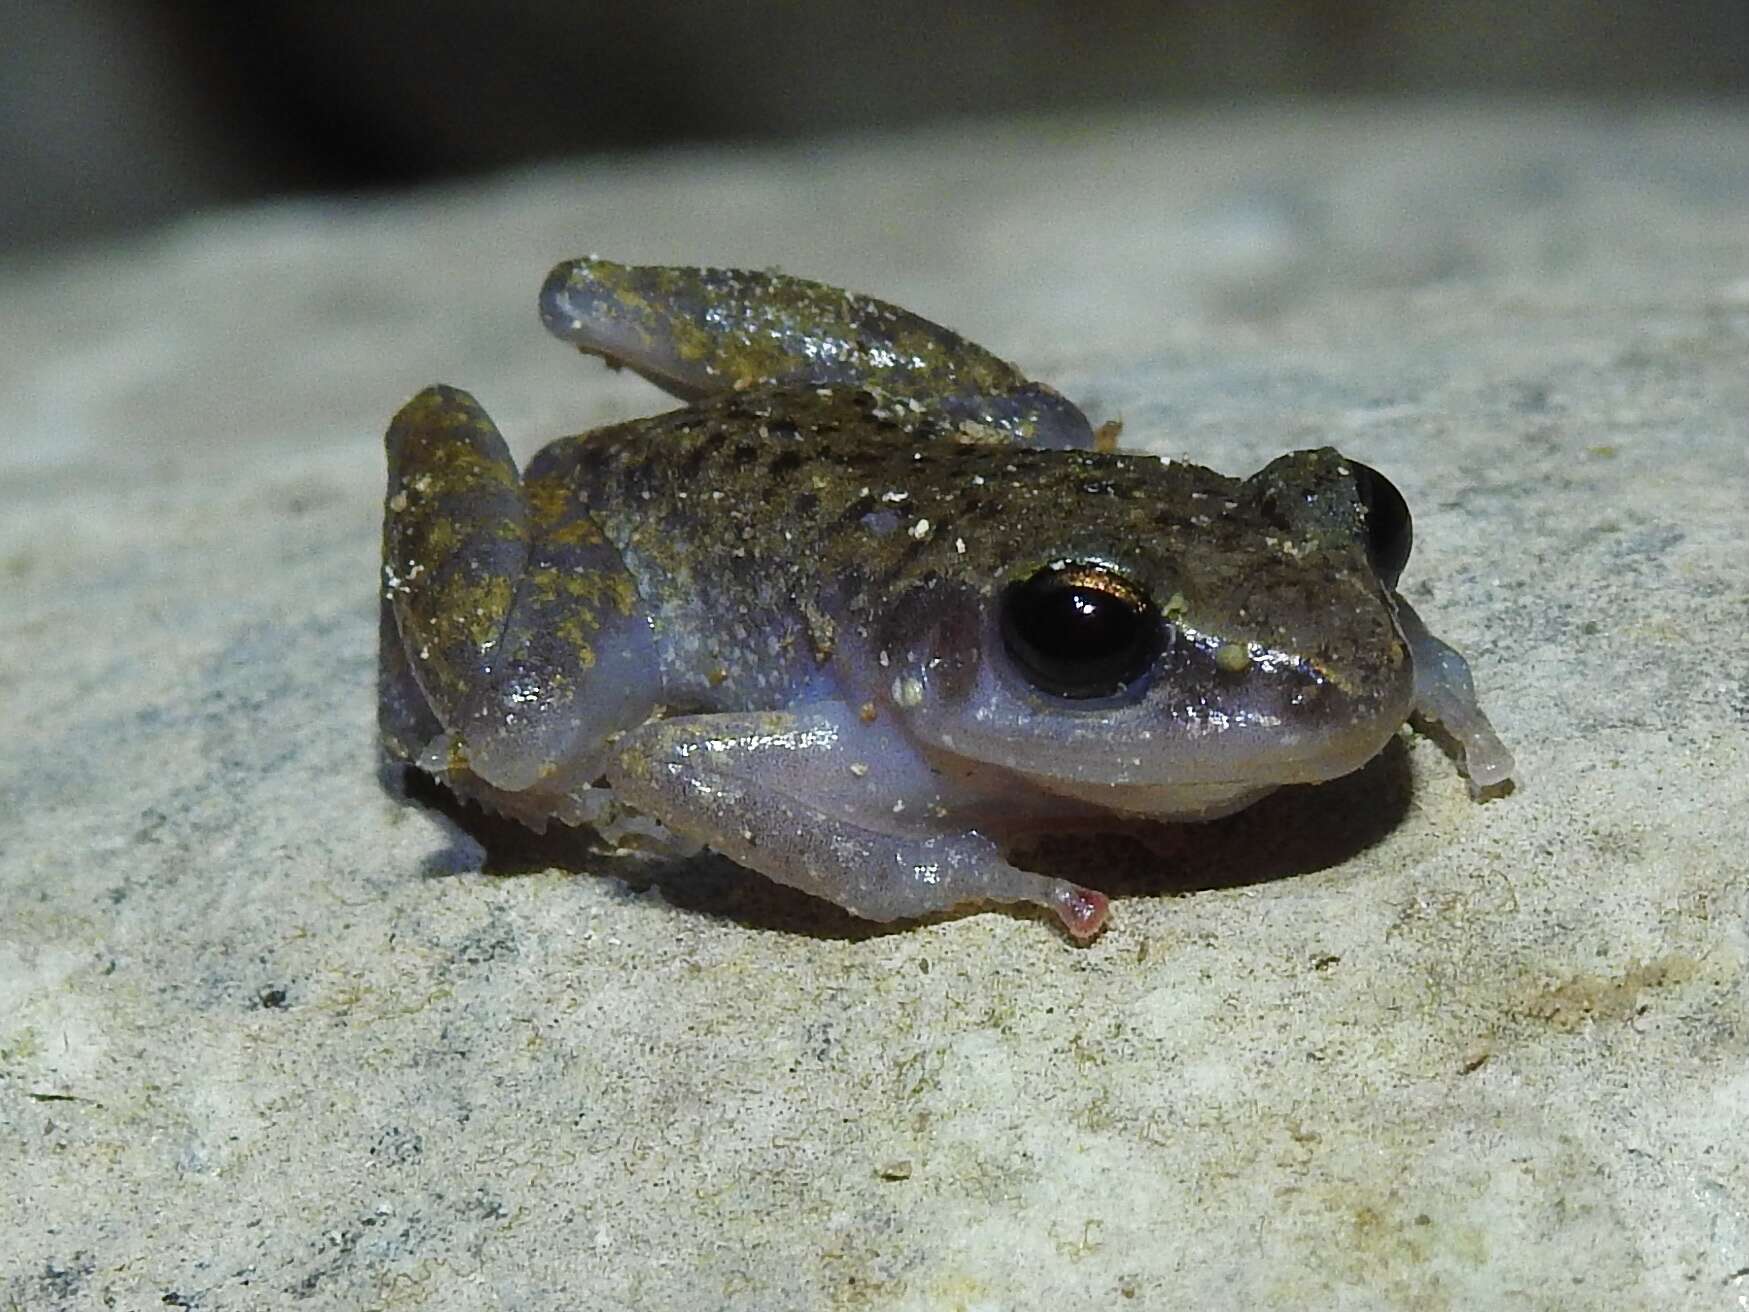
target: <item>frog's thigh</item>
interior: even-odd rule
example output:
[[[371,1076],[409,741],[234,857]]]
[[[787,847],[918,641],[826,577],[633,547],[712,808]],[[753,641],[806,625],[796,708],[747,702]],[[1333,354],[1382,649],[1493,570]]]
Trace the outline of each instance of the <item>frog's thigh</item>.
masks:
[[[1091,937],[1105,920],[1104,896],[1006,864],[994,843],[976,832],[958,831],[929,813],[938,796],[936,778],[895,732],[864,725],[854,712],[834,702],[790,712],[691,716],[651,722],[623,738],[606,771],[619,799],[654,816],[671,829],[703,842],[751,869],[878,921],[918,916],[973,901],[1030,902],[1052,909],[1076,937]]]

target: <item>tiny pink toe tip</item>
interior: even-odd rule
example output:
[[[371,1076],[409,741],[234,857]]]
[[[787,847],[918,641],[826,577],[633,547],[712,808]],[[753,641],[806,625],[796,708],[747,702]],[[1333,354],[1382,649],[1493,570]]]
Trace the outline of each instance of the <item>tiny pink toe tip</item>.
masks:
[[[1055,896],[1055,909],[1069,934],[1078,941],[1087,941],[1096,936],[1105,925],[1109,912],[1109,900],[1105,895],[1093,890],[1074,885],[1064,884],[1059,886]]]

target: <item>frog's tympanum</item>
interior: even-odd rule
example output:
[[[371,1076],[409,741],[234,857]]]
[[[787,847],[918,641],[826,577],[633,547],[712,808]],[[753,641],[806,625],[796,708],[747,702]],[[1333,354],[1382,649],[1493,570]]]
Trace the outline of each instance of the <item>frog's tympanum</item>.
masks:
[[[1372,759],[1412,713],[1439,721],[1460,747],[1475,791],[1506,781],[1513,765],[1476,703],[1465,661],[1426,629],[1395,588],[1411,547],[1410,512],[1380,473],[1329,448],[1287,453],[1244,480],[1150,455],[1115,451],[1067,399],[947,329],[887,303],[774,273],[620,266],[591,258],[559,265],[539,295],[545,326],[581,350],[634,370],[685,402],[684,408],[552,442],[520,474],[495,425],[467,392],[435,385],[408,402],[387,430],[380,723],[387,750],[484,806],[538,828],[555,819],[634,845],[717,849],[748,868],[877,920],[911,917],[968,902],[1035,903],[1053,910],[1077,939],[1095,935],[1108,913],[1103,894],[1010,865],[1004,851],[1040,830],[1221,817],[1279,787],[1340,777]]]

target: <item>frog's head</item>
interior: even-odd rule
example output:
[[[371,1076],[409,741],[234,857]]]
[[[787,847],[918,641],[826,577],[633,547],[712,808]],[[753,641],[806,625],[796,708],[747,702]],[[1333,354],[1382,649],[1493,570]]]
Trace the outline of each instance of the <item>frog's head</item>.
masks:
[[[971,566],[920,577],[884,626],[879,687],[912,735],[943,761],[1001,767],[1052,793],[1156,817],[1210,816],[1237,808],[1278,785],[1322,781],[1353,771],[1376,754],[1408,716],[1415,678],[1398,622],[1392,590],[1410,551],[1410,516],[1397,490],[1377,472],[1327,449],[1285,455],[1243,483],[1155,462],[1148,483],[1079,480],[1093,494],[1066,508],[1061,495],[1018,497],[996,548],[983,559],[962,541],[954,548]],[[1125,469],[1147,473],[1137,457]]]

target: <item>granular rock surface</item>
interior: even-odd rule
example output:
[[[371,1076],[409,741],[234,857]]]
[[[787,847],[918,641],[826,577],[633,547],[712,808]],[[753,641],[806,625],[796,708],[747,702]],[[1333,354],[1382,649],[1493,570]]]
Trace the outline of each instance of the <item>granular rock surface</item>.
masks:
[[[0,1262],[0,1302],[11,1308],[993,1309],[1030,1307],[1737,1308],[1749,1304],[1749,647],[1749,115],[1720,112],[1424,108],[1032,122],[809,147],[592,161],[370,204],[290,203],[209,216],[129,243],[0,268]],[[381,429],[406,396],[437,379],[473,390],[525,458],[551,437],[672,404],[544,338],[533,294],[554,261],[593,251],[622,261],[778,267],[891,299],[963,331],[1123,428],[1125,444],[1245,474],[1286,449],[1332,444],[1387,473],[1417,513],[1405,594],[1474,664],[1484,704],[1521,763],[1517,790],[1477,805],[1438,742],[1407,732],[1358,774],[1176,835],[1163,853],[1063,838],[1036,855],[1114,894],[1112,927],[1080,950],[1041,916],[976,910],[915,925],[870,926],[708,857],[660,864],[558,832],[539,839],[380,774],[373,736]]]

